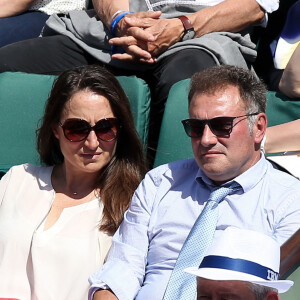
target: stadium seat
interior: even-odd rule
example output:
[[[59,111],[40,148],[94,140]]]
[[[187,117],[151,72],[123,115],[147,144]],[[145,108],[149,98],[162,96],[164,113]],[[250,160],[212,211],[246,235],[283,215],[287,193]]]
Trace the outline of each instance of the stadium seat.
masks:
[[[0,172],[5,173],[11,166],[28,162],[31,163],[39,164],[39,160],[35,145],[36,137],[35,133],[44,110],[44,105],[56,76],[21,73],[7,72],[0,74]],[[144,81],[134,76],[121,76],[117,78],[124,89],[130,101],[136,127],[145,148],[147,147],[148,129],[150,105],[150,92],[148,87]]]
[[[193,155],[190,143],[190,138],[187,137],[180,121],[188,117],[188,92],[190,81],[190,79],[186,79],[173,85],[170,91],[166,104],[160,132],[156,156],[154,163],[154,167],[172,161],[193,157]],[[294,120],[300,118],[300,99],[291,99],[279,93],[269,91],[267,94],[267,106],[268,126],[272,126]]]

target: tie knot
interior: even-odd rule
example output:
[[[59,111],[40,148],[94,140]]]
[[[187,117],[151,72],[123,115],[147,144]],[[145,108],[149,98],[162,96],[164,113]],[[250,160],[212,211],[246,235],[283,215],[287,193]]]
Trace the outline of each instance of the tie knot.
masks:
[[[223,200],[226,196],[235,192],[241,189],[241,186],[235,181],[230,184],[225,186],[222,186],[217,188],[212,191],[208,200],[209,201],[213,201],[218,203]]]

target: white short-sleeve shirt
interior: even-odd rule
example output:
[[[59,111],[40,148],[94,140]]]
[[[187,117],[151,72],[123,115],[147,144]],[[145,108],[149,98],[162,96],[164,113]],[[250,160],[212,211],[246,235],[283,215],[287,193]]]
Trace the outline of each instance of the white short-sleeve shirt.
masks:
[[[36,0],[29,10],[37,10],[45,13],[49,15],[54,14],[65,14],[73,10],[82,10],[86,8],[88,4],[88,0]]]

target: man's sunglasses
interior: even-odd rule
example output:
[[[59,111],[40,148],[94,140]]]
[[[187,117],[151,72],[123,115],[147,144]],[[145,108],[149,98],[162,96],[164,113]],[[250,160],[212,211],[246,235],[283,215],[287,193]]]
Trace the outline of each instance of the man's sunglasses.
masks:
[[[93,127],[86,121],[82,119],[71,118],[66,120],[63,125],[60,121],[59,124],[63,129],[64,135],[69,141],[74,142],[78,142],[86,140],[89,134],[93,129],[99,141],[100,140],[109,142],[115,140],[117,137],[119,126],[117,118],[107,118],[99,120]]]
[[[182,123],[184,127],[186,134],[190,137],[194,138],[198,138],[202,136],[206,124],[207,124],[214,135],[220,137],[229,137],[231,133],[233,128],[237,123],[233,125],[233,121],[238,118],[253,116],[258,114],[258,111],[257,113],[253,113],[240,116],[232,117],[218,117],[206,120],[196,119],[190,119],[182,120]]]

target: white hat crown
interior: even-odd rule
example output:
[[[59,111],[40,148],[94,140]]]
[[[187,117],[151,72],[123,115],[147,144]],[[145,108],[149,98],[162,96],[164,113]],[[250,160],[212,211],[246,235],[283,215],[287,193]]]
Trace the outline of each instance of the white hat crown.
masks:
[[[214,239],[199,267],[192,267],[185,270],[187,272],[207,279],[216,280],[241,280],[276,288],[280,294],[286,291],[294,284],[288,280],[278,280],[280,263],[280,245],[272,238],[260,232],[249,230],[241,229],[234,227],[229,227],[224,230],[216,230]]]

